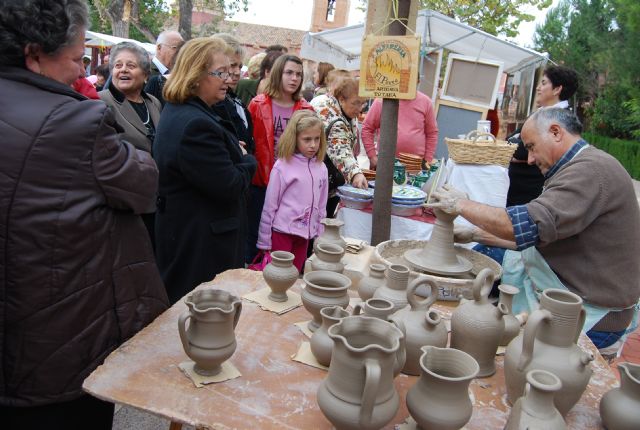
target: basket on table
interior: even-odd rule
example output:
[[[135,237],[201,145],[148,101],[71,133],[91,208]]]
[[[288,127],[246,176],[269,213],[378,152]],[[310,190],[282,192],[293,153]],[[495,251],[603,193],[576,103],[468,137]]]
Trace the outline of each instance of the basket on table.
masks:
[[[497,140],[492,134],[475,130],[468,133],[464,139],[445,138],[449,153],[449,157],[457,163],[462,164],[499,165],[505,166],[508,165],[518,144],[513,144],[506,141]],[[488,140],[480,139],[485,137],[490,139]]]

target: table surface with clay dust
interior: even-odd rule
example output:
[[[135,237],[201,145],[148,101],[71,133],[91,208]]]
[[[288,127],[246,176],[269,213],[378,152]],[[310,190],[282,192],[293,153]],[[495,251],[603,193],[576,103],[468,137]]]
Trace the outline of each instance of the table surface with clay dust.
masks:
[[[243,375],[239,378],[198,388],[178,369],[178,364],[188,360],[180,341],[177,326],[178,316],[187,309],[182,299],[109,356],[84,382],[84,390],[98,398],[131,406],[181,423],[209,429],[230,428],[328,429],[332,428],[319,409],[316,399],[316,391],[327,372],[290,360],[303,341],[309,339],[293,324],[311,318],[303,306],[279,316],[260,309],[257,304],[243,300],[243,309],[236,329],[237,349],[230,360]],[[507,403],[502,356],[497,356],[497,374],[489,378],[472,380],[470,387],[474,408],[472,417],[465,429],[503,429],[510,408]],[[599,401],[604,393],[618,384],[614,374],[589,340],[583,334],[578,344],[586,350],[591,350],[597,358],[592,364],[594,372],[588,387],[580,401],[566,416],[569,429],[601,429],[598,409]],[[214,281],[203,284],[197,288],[215,287],[223,289],[239,296],[266,286],[261,273],[238,268],[218,275]],[[418,378],[401,374],[394,381],[400,396],[400,407],[395,417],[385,428],[393,428],[407,420],[406,393]],[[450,318],[451,306],[437,304],[433,306],[445,318]],[[291,290],[299,292],[304,283],[299,279]]]

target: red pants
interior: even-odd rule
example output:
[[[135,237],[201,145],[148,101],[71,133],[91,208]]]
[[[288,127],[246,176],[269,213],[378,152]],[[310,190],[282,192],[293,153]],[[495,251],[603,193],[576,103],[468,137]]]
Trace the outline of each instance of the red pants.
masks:
[[[294,259],[293,263],[300,273],[302,272],[303,266],[307,256],[307,249],[309,240],[298,236],[279,232],[272,230],[272,251],[286,251],[290,252],[294,255]]]

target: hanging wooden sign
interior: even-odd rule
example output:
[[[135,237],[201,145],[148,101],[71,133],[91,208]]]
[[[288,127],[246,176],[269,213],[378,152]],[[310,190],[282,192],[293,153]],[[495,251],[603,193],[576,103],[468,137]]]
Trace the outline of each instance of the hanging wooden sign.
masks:
[[[415,99],[418,74],[420,40],[419,36],[367,36],[363,41],[361,53],[361,64],[359,90],[359,96],[371,98],[377,97],[393,99]]]

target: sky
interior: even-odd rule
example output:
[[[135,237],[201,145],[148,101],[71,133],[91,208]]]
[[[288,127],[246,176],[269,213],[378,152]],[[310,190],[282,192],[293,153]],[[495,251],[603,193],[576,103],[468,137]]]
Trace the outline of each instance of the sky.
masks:
[[[249,0],[249,12],[239,12],[229,19],[236,21],[290,28],[302,30],[308,30],[310,26],[313,0]],[[536,23],[543,24],[547,10],[539,11],[531,6],[527,12],[536,16],[536,21],[529,23],[522,23],[519,29],[520,33],[515,42],[522,46],[532,47]],[[357,10],[357,6],[361,3],[357,0],[350,0],[349,25],[362,24],[366,16],[364,12]],[[553,7],[557,4],[559,0],[553,0]]]

